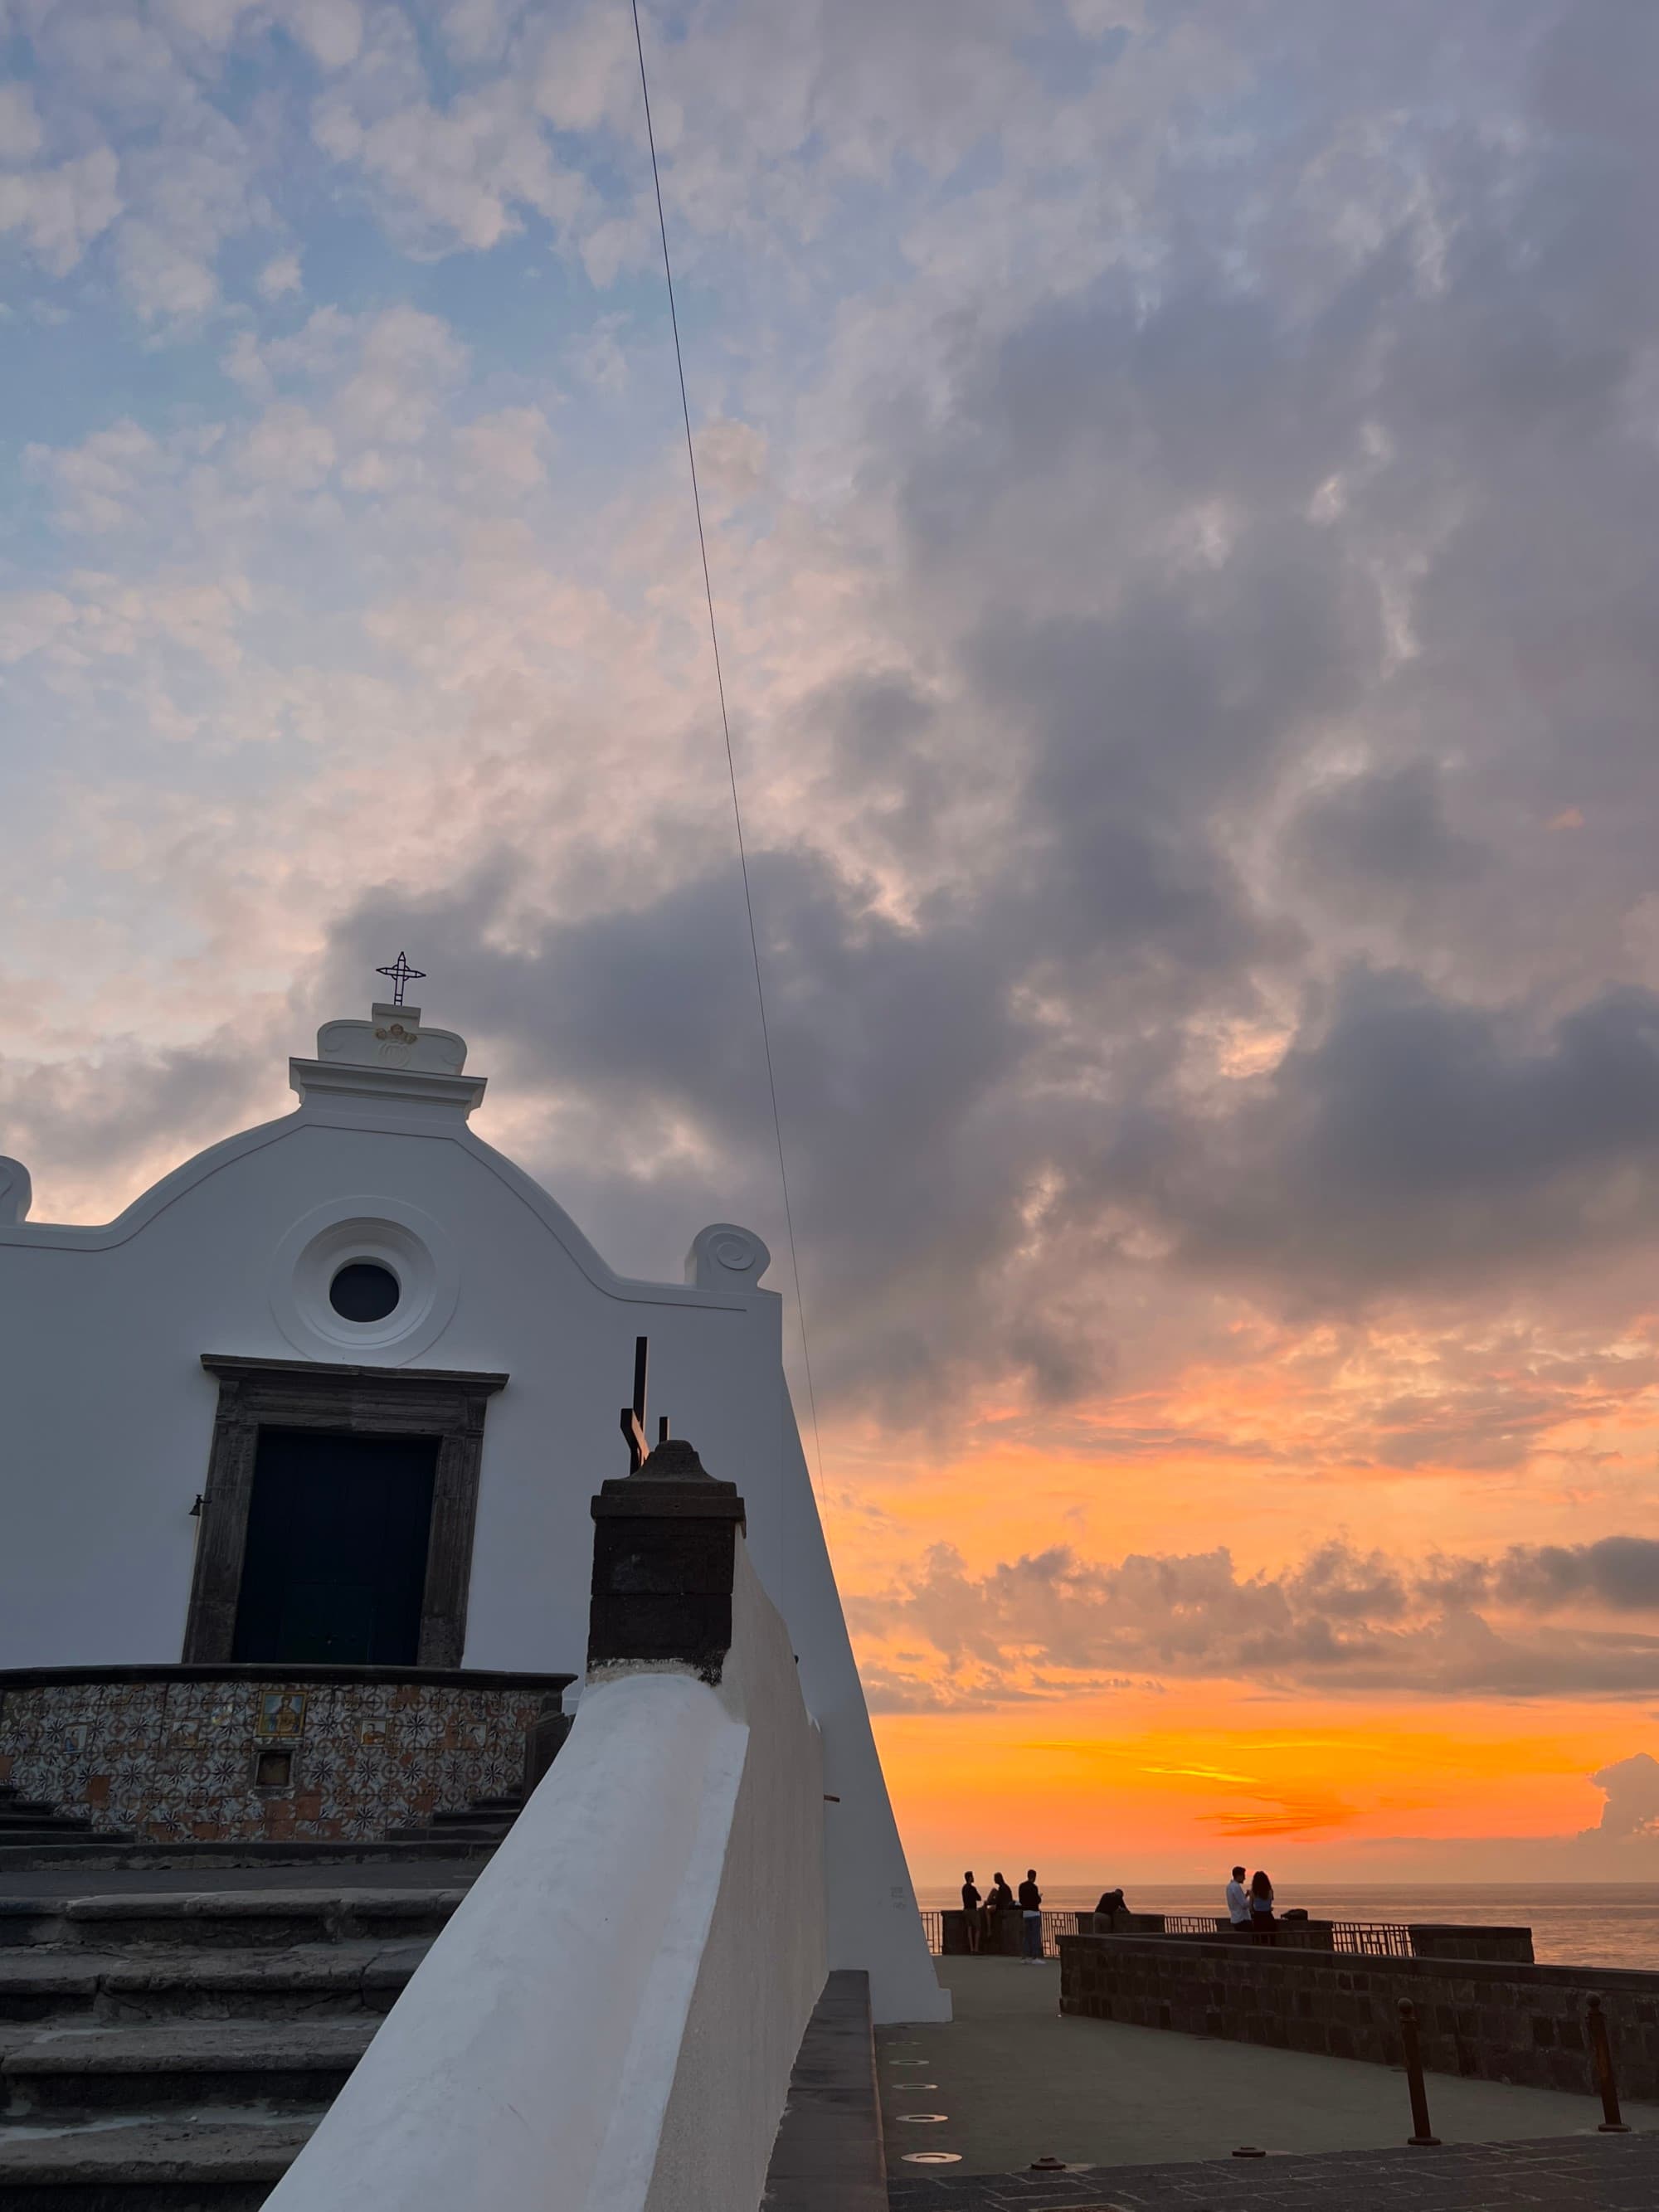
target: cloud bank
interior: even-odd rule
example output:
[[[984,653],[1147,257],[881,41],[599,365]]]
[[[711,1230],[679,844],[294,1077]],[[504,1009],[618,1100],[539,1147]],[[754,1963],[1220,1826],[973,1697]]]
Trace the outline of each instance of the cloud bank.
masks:
[[[1575,1423],[1633,1424],[1653,1389],[1649,1254],[1659,1220],[1659,907],[1651,887],[1656,650],[1648,582],[1659,555],[1659,155],[1632,95],[1659,58],[1655,24],[1616,0],[1494,0],[1341,14],[1312,1],[890,9],[798,3],[648,18],[781,1097],[825,1406],[901,1436],[995,1401],[1034,1426],[1205,1363],[1335,1377],[1345,1465],[1522,1468]],[[765,1092],[623,17],[456,0],[422,27],[395,4],[129,9],[80,1],[15,14],[30,66],[0,93],[0,209],[29,367],[0,587],[8,726],[26,733],[6,836],[4,1144],[33,1168],[39,1212],[108,1211],[172,1152],[282,1103],[280,1060],[407,942],[494,1081],[494,1125],[623,1265],[664,1269],[698,1219],[746,1215],[781,1249]],[[1317,1622],[1286,1590],[1289,1623],[1254,1617],[1238,1647],[1287,1667]],[[1381,1370],[1407,1329],[1434,1345],[1431,1385],[1402,1389]],[[1330,1667],[1392,1678],[1384,1620]],[[1526,1669],[1450,1646],[1430,1668]],[[90,387],[66,366],[94,353],[121,370]]]
[[[1113,1565],[1085,1559],[1061,1545],[971,1574],[951,1546],[933,1546],[919,1571],[890,1591],[856,1601],[854,1625],[884,1656],[865,1675],[878,1709],[908,1711],[1066,1697],[1080,1691],[1182,1680],[1224,1680],[1269,1697],[1453,1699],[1632,1698],[1659,1692],[1659,1541],[1625,1535],[1574,1547],[1514,1546],[1490,1559],[1434,1554],[1419,1565],[1331,1540],[1282,1572],[1241,1573],[1224,1547],[1196,1554],[1131,1555]],[[1646,1820],[1647,1754],[1593,1778],[1610,1796],[1601,1826],[1611,1832],[1636,1834]]]

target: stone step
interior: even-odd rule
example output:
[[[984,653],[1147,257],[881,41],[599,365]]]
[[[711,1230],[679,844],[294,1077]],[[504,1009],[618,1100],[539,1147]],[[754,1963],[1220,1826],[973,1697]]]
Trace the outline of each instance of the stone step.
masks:
[[[92,2013],[103,1973],[125,1965],[122,1957],[73,1948],[61,1949],[46,1946],[21,1945],[0,1951],[0,2023],[27,2023],[68,2020]]]
[[[0,2205],[21,2212],[256,2212],[310,2135],[316,2118],[308,2115],[240,2123],[222,2120],[188,2124],[163,2119],[88,2130],[18,2133],[0,2129]]]
[[[393,1835],[411,1839],[417,1836],[436,1843],[450,1843],[471,1846],[500,1843],[508,1832],[512,1823],[498,1819],[477,1821],[463,1821],[446,1817],[419,1829],[395,1831]]]
[[[309,1944],[276,1952],[173,1948],[128,1954],[95,1953],[81,1948],[30,1947],[0,1954],[0,2021],[71,2025],[167,2019],[288,2020],[384,2014],[392,2007],[429,1947],[429,1937],[385,1943],[359,1942]]]
[[[358,1843],[325,1841],[213,1843],[140,1841],[125,1833],[97,1834],[27,1844],[0,1841],[0,1885],[9,1872],[57,1871],[71,1879],[78,1873],[151,1869],[278,1866],[417,1862],[423,1859],[471,1860],[481,1864],[494,1847],[494,1838],[470,1838],[465,1845],[431,1843],[426,1828],[420,1828],[409,1840]]]
[[[118,2114],[141,2118],[188,2106],[194,2114],[204,2107],[324,2108],[335,2097],[379,2027],[379,2017],[313,2021],[187,2021],[82,2027],[46,2027],[13,2040],[0,2057],[0,2090],[6,2119],[26,2123],[94,2119]]]
[[[0,1806],[0,1840],[12,1842],[25,1835],[46,1835],[83,1836],[94,1833],[88,1816],[66,1814],[52,1807],[13,1804]]]
[[[410,1844],[421,1838],[437,1844],[492,1845],[502,1840],[525,1805],[523,1794],[474,1799],[466,1807],[440,1809],[424,1822],[401,1826],[390,1832],[390,1840]]]
[[[316,1890],[308,1888],[142,1893],[125,1892],[57,1899],[0,1899],[0,1946],[38,1945],[78,1946],[104,1953],[134,1946],[207,1949],[275,1950],[310,1944],[364,1942],[385,1942],[435,1935],[467,1893],[461,1887]]]

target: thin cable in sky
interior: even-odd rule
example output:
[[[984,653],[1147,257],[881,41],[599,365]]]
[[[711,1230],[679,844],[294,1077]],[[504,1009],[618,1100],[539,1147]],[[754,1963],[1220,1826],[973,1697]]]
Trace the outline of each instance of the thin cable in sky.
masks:
[[[809,1405],[820,1485],[823,1463],[791,1200],[741,807],[725,688],[678,315],[651,109],[638,0],[630,0],[657,209],[708,623],[756,985],[759,1016]]]

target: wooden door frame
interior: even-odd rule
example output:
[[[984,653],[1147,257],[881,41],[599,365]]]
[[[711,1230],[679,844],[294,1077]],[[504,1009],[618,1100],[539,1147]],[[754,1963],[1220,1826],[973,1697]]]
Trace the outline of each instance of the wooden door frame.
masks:
[[[233,1651],[259,1431],[264,1425],[378,1436],[436,1436],[438,1447],[416,1663],[422,1668],[459,1668],[462,1662],[487,1401],[509,1380],[506,1373],[374,1367],[204,1354],[200,1364],[218,1381],[219,1393],[182,1653],[185,1664],[227,1664]]]

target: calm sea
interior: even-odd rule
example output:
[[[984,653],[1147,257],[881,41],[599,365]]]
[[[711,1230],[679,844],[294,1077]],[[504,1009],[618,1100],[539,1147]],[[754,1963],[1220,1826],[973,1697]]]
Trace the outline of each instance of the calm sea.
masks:
[[[1539,1961],[1659,1970],[1659,1883],[1561,1884],[1334,1885],[1311,1883],[1279,1892],[1280,1908],[1299,1905],[1316,1917],[1357,1920],[1478,1923],[1530,1926]],[[1214,1914],[1225,1909],[1219,1889],[1213,1885],[1127,1884],[1127,1900],[1133,1910]],[[1091,1910],[1099,1889],[1055,1885],[1044,1887],[1044,1902],[1051,1910]],[[959,1890],[918,1891],[924,1907],[954,1906],[959,1903]]]

